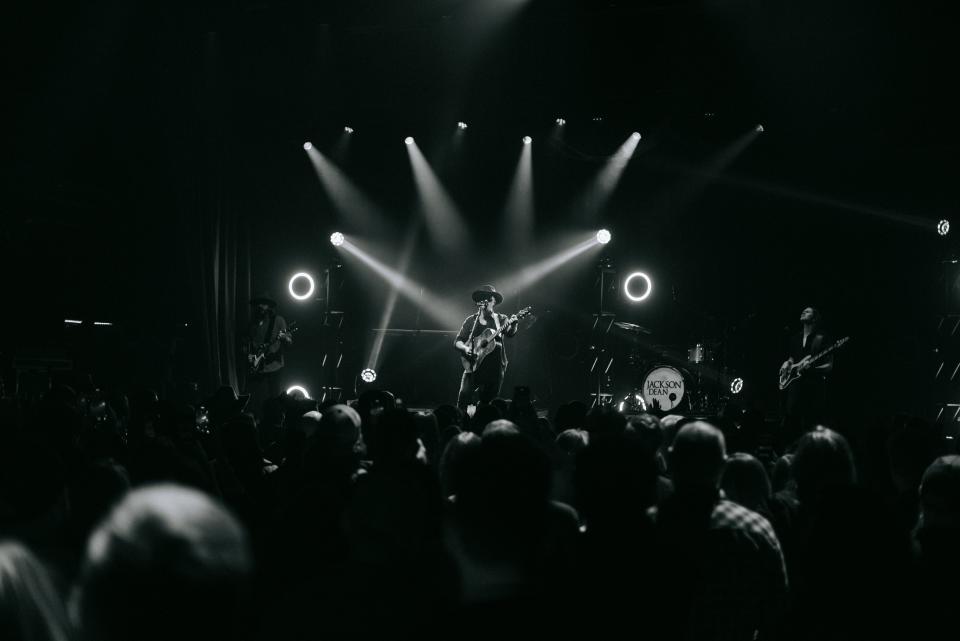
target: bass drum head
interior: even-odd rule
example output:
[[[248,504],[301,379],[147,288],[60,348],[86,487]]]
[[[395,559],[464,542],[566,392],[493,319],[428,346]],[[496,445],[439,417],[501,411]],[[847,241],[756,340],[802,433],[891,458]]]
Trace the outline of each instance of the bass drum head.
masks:
[[[667,411],[672,410],[679,406],[683,399],[685,390],[685,383],[682,374],[675,367],[665,366],[658,366],[649,371],[643,380],[642,392],[647,408],[652,411]]]

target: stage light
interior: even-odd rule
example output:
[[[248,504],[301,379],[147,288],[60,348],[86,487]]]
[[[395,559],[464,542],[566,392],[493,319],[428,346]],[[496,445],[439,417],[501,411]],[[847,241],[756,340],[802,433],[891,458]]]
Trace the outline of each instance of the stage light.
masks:
[[[95,321],[93,323],[94,326],[109,327],[113,326],[113,322]]]
[[[593,122],[600,122],[603,120],[602,116],[594,116],[592,119]]]
[[[755,129],[756,132],[758,133],[762,133],[764,132],[764,128],[762,124],[758,124]]]
[[[937,228],[938,235],[945,236],[949,233],[950,229],[950,222],[945,219],[938,221]]]
[[[406,145],[412,145],[414,142],[414,138],[409,136],[405,138],[404,141]]]
[[[527,145],[531,144],[532,140],[533,139],[529,136],[524,136],[522,140],[525,145]]]
[[[339,232],[335,232],[331,234],[330,239],[331,244],[338,247],[343,245],[345,238],[343,234]]]
[[[638,141],[642,138],[640,133],[635,131],[631,134],[631,138],[636,141]]]
[[[627,298],[634,302],[641,302],[647,299],[650,295],[652,291],[652,281],[644,272],[634,272],[628,276],[624,282],[624,293]],[[642,294],[635,294],[631,288],[631,283],[636,280],[641,280],[645,282],[645,286],[643,290]]]
[[[84,322],[82,320],[70,319],[64,319],[64,323],[68,325],[80,325]]]
[[[298,301],[308,300],[313,294],[315,290],[315,283],[312,277],[308,273],[300,272],[292,276],[288,284],[288,289],[291,296]],[[305,279],[308,285],[306,293],[298,294],[295,287],[295,283],[300,279]]]
[[[311,398],[308,391],[303,387],[299,385],[292,385],[286,390],[286,394],[291,397],[298,398],[298,394],[302,394],[303,398],[310,400]]]
[[[353,128],[349,126],[345,126],[344,128],[344,132],[348,134],[350,134],[354,132],[354,130]]]
[[[566,124],[566,120],[564,118],[560,117],[558,117],[555,122],[556,122],[556,124],[561,126]]]
[[[732,394],[739,394],[742,390],[744,382],[742,378],[737,377],[731,381],[730,390]]]
[[[312,149],[312,143],[308,141],[303,144],[303,149],[308,151]]]
[[[376,380],[377,376],[376,372],[371,368],[366,368],[362,370],[360,376],[361,380],[367,383],[372,383]]]
[[[602,229],[597,232],[596,237],[597,242],[601,244],[605,244],[609,243],[612,237],[611,233],[607,229]]]
[[[467,129],[468,125],[464,122],[460,120],[457,124],[458,129],[463,130]]]

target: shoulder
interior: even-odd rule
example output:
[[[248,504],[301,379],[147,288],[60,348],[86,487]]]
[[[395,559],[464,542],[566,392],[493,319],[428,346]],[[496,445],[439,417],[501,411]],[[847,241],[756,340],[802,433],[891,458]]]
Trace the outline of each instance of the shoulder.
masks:
[[[732,529],[747,533],[753,538],[762,539],[778,548],[779,546],[776,535],[769,521],[763,516],[734,502],[721,498],[715,505],[711,519],[711,529]]]

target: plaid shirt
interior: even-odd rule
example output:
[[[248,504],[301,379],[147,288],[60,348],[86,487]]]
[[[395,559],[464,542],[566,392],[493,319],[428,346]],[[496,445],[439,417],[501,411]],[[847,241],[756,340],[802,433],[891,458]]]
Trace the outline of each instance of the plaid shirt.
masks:
[[[784,558],[778,539],[770,523],[765,517],[734,502],[721,498],[715,504],[710,521],[710,530],[717,530],[728,529],[744,533],[748,539],[756,544],[759,552],[768,559],[769,568],[774,574],[776,583],[786,589],[787,585],[787,576]]]

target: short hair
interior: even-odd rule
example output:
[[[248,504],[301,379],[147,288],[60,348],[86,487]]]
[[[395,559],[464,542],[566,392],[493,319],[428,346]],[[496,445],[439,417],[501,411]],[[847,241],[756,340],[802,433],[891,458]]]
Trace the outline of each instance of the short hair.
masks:
[[[74,597],[74,605],[84,637],[107,641],[133,639],[203,639],[228,636],[242,636],[252,563],[247,534],[238,521],[216,500],[198,491],[170,484],[162,484],[131,491],[89,538],[83,567]]]
[[[721,483],[722,488],[729,499],[749,509],[756,510],[762,507],[771,494],[771,486],[769,478],[763,464],[753,456],[746,453],[739,452],[733,454],[728,458],[724,467]]]
[[[682,427],[677,433],[670,451],[670,467],[673,479],[677,487],[717,487],[726,457],[725,439],[721,431],[711,424],[704,421],[694,421]]]

